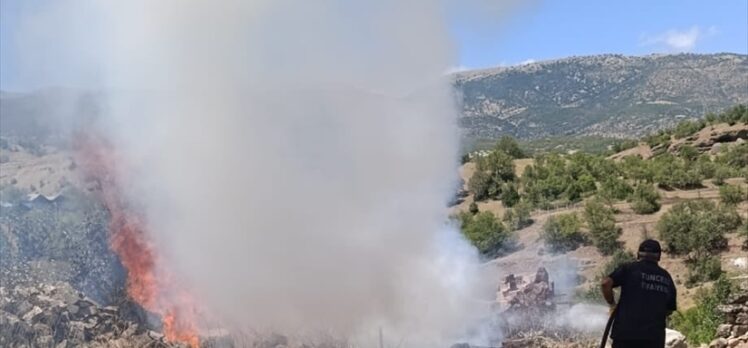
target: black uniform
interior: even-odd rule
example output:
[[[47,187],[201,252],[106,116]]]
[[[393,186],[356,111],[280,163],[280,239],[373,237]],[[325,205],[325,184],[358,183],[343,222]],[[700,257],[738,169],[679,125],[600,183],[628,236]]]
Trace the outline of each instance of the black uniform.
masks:
[[[669,273],[654,262],[643,260],[622,265],[609,275],[613,282],[613,287],[621,287],[621,294],[612,330],[613,348],[620,348],[633,347],[642,348],[655,347],[660,348],[664,347],[666,320],[669,313],[676,310],[676,288]]]

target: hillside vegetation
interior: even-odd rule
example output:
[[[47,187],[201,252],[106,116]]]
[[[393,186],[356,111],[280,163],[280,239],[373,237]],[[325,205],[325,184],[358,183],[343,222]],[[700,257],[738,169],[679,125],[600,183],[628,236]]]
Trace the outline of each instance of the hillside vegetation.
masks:
[[[710,112],[718,112],[734,104],[748,102],[748,55],[726,54],[700,54],[656,55],[637,57],[609,55],[574,57],[511,67],[462,72],[455,75],[455,85],[463,100],[463,116],[459,122],[470,140],[495,139],[506,133],[521,139],[575,135],[615,137],[638,137],[673,126],[681,120],[701,117]]]
[[[553,263],[557,255],[568,255],[584,266],[580,268],[579,296],[588,300],[600,301],[597,281],[618,265],[632,259],[637,246],[645,238],[660,239],[666,254],[661,263],[674,275],[681,296],[678,326],[694,326],[714,296],[699,290],[724,276],[731,277],[747,272],[732,261],[744,257],[748,246],[748,131],[748,107],[738,105],[720,114],[707,117],[705,122],[685,123],[632,143],[632,147],[610,156],[577,152],[572,154],[542,153],[527,159],[517,143],[506,137],[501,139],[492,150],[472,153],[462,170],[466,193],[464,201],[455,207],[466,238],[473,241],[487,257],[499,256],[494,260],[503,271],[522,273],[544,262]],[[702,341],[713,336],[714,317],[709,317],[709,327],[689,328],[694,334],[691,341]],[[647,146],[647,157],[631,150]]]

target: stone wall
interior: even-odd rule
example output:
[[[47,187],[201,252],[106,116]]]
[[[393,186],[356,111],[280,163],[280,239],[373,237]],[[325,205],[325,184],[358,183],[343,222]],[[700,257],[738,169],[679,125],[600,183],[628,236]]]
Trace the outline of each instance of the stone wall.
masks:
[[[725,317],[725,323],[719,326],[717,330],[717,338],[709,344],[709,348],[722,348],[731,347],[748,348],[748,284],[741,284],[741,290],[731,296],[727,303],[718,307]]]

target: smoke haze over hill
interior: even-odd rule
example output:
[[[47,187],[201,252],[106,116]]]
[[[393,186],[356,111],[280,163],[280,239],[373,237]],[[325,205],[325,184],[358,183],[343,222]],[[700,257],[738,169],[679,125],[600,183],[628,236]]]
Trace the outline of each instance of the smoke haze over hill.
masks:
[[[444,3],[429,1],[400,2],[392,0],[357,3],[355,11],[347,1],[164,1],[156,3],[144,0],[113,3],[93,1],[63,1],[27,20],[23,33],[29,38],[21,54],[40,53],[49,37],[70,41],[65,57],[76,55],[75,48],[86,47],[74,69],[116,90],[103,104],[100,121],[89,128],[110,140],[116,149],[131,206],[142,208],[164,267],[178,273],[199,300],[227,326],[242,329],[264,329],[294,332],[322,330],[359,340],[379,328],[414,348],[459,338],[488,309],[479,300],[492,291],[477,275],[478,255],[447,221],[445,204],[454,188],[458,145],[455,105],[446,71],[453,63],[453,48],[448,40],[443,17]],[[68,24],[87,18],[91,35],[81,34],[78,24],[70,35],[52,35]]]

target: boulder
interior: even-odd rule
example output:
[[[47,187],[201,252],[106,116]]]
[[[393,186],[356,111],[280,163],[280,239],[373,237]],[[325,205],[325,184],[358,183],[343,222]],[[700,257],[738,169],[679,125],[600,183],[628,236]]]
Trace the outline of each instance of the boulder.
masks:
[[[734,337],[739,337],[745,335],[748,331],[748,325],[735,325],[732,327],[732,331],[731,336]]]
[[[729,338],[731,334],[732,328],[733,327],[729,324],[722,324],[717,327],[717,328],[715,336],[719,338]]]
[[[687,348],[686,337],[681,333],[675,330],[666,329],[666,340],[665,338],[667,348]]]
[[[709,343],[709,348],[726,348],[727,346],[727,339],[723,338],[718,338]]]

